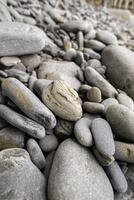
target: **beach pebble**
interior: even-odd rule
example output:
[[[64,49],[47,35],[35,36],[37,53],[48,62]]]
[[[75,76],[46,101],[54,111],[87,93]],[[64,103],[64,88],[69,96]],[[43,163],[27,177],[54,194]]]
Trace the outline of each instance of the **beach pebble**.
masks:
[[[70,199],[79,200],[83,200],[90,199],[95,200],[99,197],[100,200],[112,200],[114,199],[113,194],[113,190],[109,181],[105,173],[102,168],[97,162],[90,151],[87,149],[78,144],[74,141],[72,139],[68,139],[63,142],[60,145],[54,156],[53,162],[50,173],[48,183],[48,196],[49,200],[57,200]]]
[[[48,153],[47,157],[46,158],[46,164],[45,168],[44,173],[45,176],[47,181],[48,181],[48,179],[52,165],[55,154],[55,151]]]
[[[90,58],[100,60],[101,59],[101,55],[92,49],[90,48],[84,48],[84,54],[87,58],[88,61],[89,59]]]
[[[99,60],[95,59],[90,59],[88,62],[89,66],[95,69],[98,68],[102,67],[101,66],[101,62]]]
[[[124,47],[116,45],[111,45],[107,47],[106,47],[102,53],[102,63],[107,67],[107,71],[106,75],[108,79],[115,87],[125,91],[133,100],[134,98],[134,71],[133,67],[134,59],[134,52]],[[122,77],[123,75],[123,79]]]
[[[58,116],[63,119],[71,121],[75,121],[81,118],[82,114],[82,110],[80,102],[79,97],[76,91],[70,87],[65,82],[61,80],[56,80],[58,81],[54,81],[45,88],[44,88],[41,98],[42,96],[42,100],[47,107],[51,110]]]
[[[44,137],[45,135],[45,130],[43,126],[32,120],[28,118],[23,115],[18,113],[12,109],[6,106],[7,105],[0,104],[0,117],[2,118],[10,124],[15,127],[28,134],[33,137],[38,138],[39,138],[39,139]]]
[[[0,22],[0,28],[1,26],[0,33],[0,44],[1,42],[0,56],[7,56],[31,54],[37,53],[38,52],[44,48],[46,40],[46,36],[44,32],[38,28],[24,23],[14,22]],[[2,39],[5,38],[4,40]],[[23,41],[22,39],[23,37]]]
[[[43,139],[39,140],[39,144],[42,150],[43,151],[49,153],[47,152],[51,152],[54,151],[57,147],[59,142],[58,141],[57,137],[53,134],[49,135],[46,135]]]
[[[100,164],[100,165],[104,166],[108,166],[112,164],[114,162],[115,158],[112,156],[105,156],[100,153],[94,145],[92,149],[95,156],[97,160]]]
[[[25,136],[24,132],[23,132],[16,128],[11,126],[7,126],[7,127],[1,129],[0,132],[0,150],[6,149],[9,148],[23,148],[24,146],[24,140]]]
[[[71,48],[68,50],[67,51],[64,55],[64,60],[71,61],[72,61],[76,58],[77,54],[76,50],[73,48]]]
[[[109,106],[106,112],[106,117],[112,128],[117,137],[130,142],[134,142],[134,122],[133,124],[134,118],[134,112],[132,111],[128,108],[127,107],[120,104],[114,105]]]
[[[24,199],[31,200],[31,196],[33,200],[46,200],[46,196],[45,192],[46,186],[46,182],[45,178],[38,168],[32,163],[30,158],[29,155],[26,150],[18,148],[12,148],[6,150],[0,151],[0,161],[1,159],[0,166],[0,172],[1,170],[0,177],[0,188],[1,190],[0,195],[0,199],[3,200],[8,200],[6,199],[15,200],[22,199]],[[36,190],[36,193],[32,192]]]
[[[115,159],[126,162],[130,163],[134,163],[134,144],[127,143],[116,141],[115,142]]]
[[[132,99],[127,95],[125,94],[121,93],[117,95],[117,99],[120,104],[124,105],[129,108],[129,109],[133,111],[134,109],[134,103]]]
[[[14,68],[5,70],[5,73],[9,76],[7,77],[12,77],[16,78],[22,82],[25,83],[27,83],[29,79],[29,74],[23,71],[18,69],[12,69]]]
[[[89,147],[93,145],[93,140],[92,135],[90,131],[91,120],[89,118],[85,117],[82,118],[75,123],[74,128],[74,133],[75,137],[80,144],[86,147]]]
[[[87,112],[93,114],[103,114],[104,112],[104,106],[103,105],[99,103],[91,102],[86,101],[86,102],[83,103],[83,109]]]
[[[12,69],[16,69],[26,72],[26,67],[21,63],[20,63],[16,64],[16,65],[12,67]]]
[[[85,41],[85,46],[86,48],[90,48],[96,51],[101,51],[105,48],[105,44],[99,41],[95,40],[87,40],[89,41]]]
[[[98,30],[96,33],[96,39],[104,43],[105,44],[109,45],[112,44],[117,44],[117,39],[115,35],[111,32],[104,30],[106,31]]]
[[[44,169],[46,162],[45,158],[42,151],[41,151],[40,147],[36,141],[37,140],[31,139],[30,138],[27,142],[26,147],[27,145],[27,150],[31,158],[31,159],[36,166],[40,169]]]
[[[126,179],[121,169],[116,161],[115,161],[109,166],[105,167],[105,169],[110,180],[114,189],[119,193],[124,193],[126,192],[128,188],[128,184]]]
[[[14,56],[10,57],[3,57],[0,59],[0,63],[5,66],[8,67],[10,67],[16,65],[22,61],[17,57],[12,57]]]
[[[5,1],[3,0],[2,1],[2,3],[0,0],[0,21],[5,22],[9,22],[7,21],[11,22],[12,20],[11,16],[9,12]]]
[[[108,98],[104,100],[100,103],[104,105],[105,109],[105,112],[107,110],[109,106],[116,104],[118,104],[118,101],[114,98]]]
[[[85,77],[89,84],[93,86],[98,87],[101,91],[103,96],[108,98],[109,97],[114,97],[117,92],[115,88],[105,79],[94,69],[90,67],[87,67],[85,70]]]
[[[31,72],[41,64],[41,57],[39,55],[35,54],[34,55],[30,55],[24,56],[21,57],[21,61],[27,69],[28,72]]]
[[[27,87],[18,80],[14,78],[8,78],[2,82],[2,93],[14,102],[25,114],[42,125],[47,128],[52,128],[56,125],[56,121],[55,117],[51,111],[41,102],[39,98],[32,93]]]
[[[57,122],[55,129],[55,134],[59,139],[63,140],[68,138],[71,137],[71,136],[73,132],[73,126],[74,126],[72,122],[66,120],[60,119],[58,119]]]
[[[97,149],[102,155],[107,156],[113,156],[115,152],[115,146],[114,142],[113,135],[111,128],[107,121],[101,118],[96,118],[98,119],[94,119],[91,124],[91,132],[93,136],[94,142]]]
[[[92,102],[100,103],[102,101],[102,97],[100,89],[96,87],[92,87],[92,88],[88,90],[87,95],[88,100]]]

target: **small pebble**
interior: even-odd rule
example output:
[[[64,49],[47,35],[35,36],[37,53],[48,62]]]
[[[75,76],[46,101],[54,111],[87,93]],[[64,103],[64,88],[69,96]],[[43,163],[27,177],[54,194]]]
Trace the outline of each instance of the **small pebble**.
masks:
[[[7,67],[11,67],[15,65],[16,65],[22,61],[17,57],[3,57],[0,59],[0,63],[3,65]]]
[[[24,56],[21,57],[21,61],[27,69],[28,72],[31,72],[38,67],[41,63],[41,57],[39,55],[35,54],[34,55],[30,55]]]
[[[101,102],[104,106],[105,108],[105,112],[107,110],[109,106],[116,104],[118,104],[118,101],[114,98],[108,98],[106,99]]]
[[[29,79],[29,74],[23,71],[18,69],[12,69],[14,68],[5,70],[5,73],[7,73],[8,77],[13,77],[18,79],[19,80],[24,83],[27,83]]]
[[[129,108],[129,109],[133,111],[134,109],[134,103],[132,99],[132,97],[131,99],[128,95],[121,93],[117,95],[117,99],[120,104],[124,105]]]
[[[100,89],[96,87],[92,87],[92,88],[88,90],[87,95],[88,100],[92,102],[100,103],[102,101],[102,97]]]
[[[84,102],[83,105],[83,109],[87,112],[91,113],[92,114],[103,114],[104,112],[104,106],[103,105],[99,103],[89,102]]]
[[[101,51],[105,48],[105,44],[96,40],[87,40],[89,41],[85,41],[85,46],[86,48],[90,48],[96,51]]]
[[[115,44],[117,44],[117,40],[116,36],[112,33],[108,31],[106,31],[98,30],[96,33],[96,39],[108,45]]]

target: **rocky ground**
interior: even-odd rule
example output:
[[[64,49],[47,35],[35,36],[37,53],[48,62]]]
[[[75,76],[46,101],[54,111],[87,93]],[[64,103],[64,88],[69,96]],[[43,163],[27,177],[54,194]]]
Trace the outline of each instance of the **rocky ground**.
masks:
[[[84,2],[79,0],[71,1],[57,0],[0,0],[0,85],[0,196],[0,200],[68,200],[72,199],[77,200],[134,200],[134,101],[134,51],[133,53],[134,28],[131,23],[118,20],[113,17],[103,7],[95,8]]]

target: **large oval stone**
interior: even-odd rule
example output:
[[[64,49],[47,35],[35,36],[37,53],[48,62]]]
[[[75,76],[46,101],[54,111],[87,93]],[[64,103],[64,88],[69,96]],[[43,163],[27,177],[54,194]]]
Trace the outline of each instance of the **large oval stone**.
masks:
[[[46,181],[45,183],[45,178],[41,172],[39,170],[31,161],[29,155],[26,150],[22,149],[14,148],[13,149],[9,149],[1,151],[0,154],[0,199],[3,200],[46,200],[45,189]]]
[[[109,80],[115,87],[123,90],[126,91],[127,94],[134,99],[134,53],[128,49],[127,48],[116,45],[111,45],[107,47],[106,47],[103,52],[102,55],[102,61],[105,66],[106,64],[107,69],[107,73],[106,75]]]
[[[43,31],[36,27],[28,24],[16,22],[0,22],[0,47],[1,45],[0,52],[0,56],[7,56],[20,55],[31,54],[36,53],[43,49],[45,45],[46,37],[45,33]]]
[[[78,144],[74,141],[71,139],[67,139],[60,145],[55,155],[50,173],[49,177],[48,186],[48,196],[49,200],[90,200],[98,200],[96,199],[103,200],[112,200],[114,199],[113,194],[113,190],[109,181],[105,173],[102,168],[97,162],[90,151],[87,149]]]

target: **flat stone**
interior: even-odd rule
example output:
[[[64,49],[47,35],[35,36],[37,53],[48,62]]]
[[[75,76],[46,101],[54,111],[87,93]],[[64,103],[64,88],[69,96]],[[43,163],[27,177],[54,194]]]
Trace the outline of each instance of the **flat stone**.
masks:
[[[3,57],[0,59],[0,63],[5,66],[8,67],[12,67],[10,66],[16,65],[22,61],[17,57],[12,57],[14,56],[10,57]]]
[[[106,116],[107,120],[110,124],[113,130],[117,137],[123,139],[127,141],[134,142],[134,112],[132,111],[128,108],[127,107],[120,104],[116,104],[118,105],[113,105],[109,106],[106,112]]]
[[[102,155],[107,156],[113,156],[115,152],[115,146],[114,142],[113,135],[111,128],[107,121],[101,118],[96,118],[98,119],[94,119],[91,124],[91,132],[93,136],[95,144],[95,145],[97,149]]]
[[[78,144],[74,141],[72,139],[68,139],[63,142],[60,145],[58,149],[55,154],[48,181],[48,196],[49,200],[61,200],[65,199],[68,200],[72,199],[77,200],[95,200],[99,198],[101,200],[113,200],[114,198],[113,194],[113,190],[109,181],[105,173],[102,168],[97,162],[90,151],[87,149]]]
[[[133,52],[128,49],[127,48],[116,45],[111,45],[107,47],[106,47],[103,52],[102,55],[102,61],[105,66],[106,64],[107,70],[107,71],[106,75],[109,80],[115,87],[125,91],[133,100],[134,98],[134,69],[133,65],[134,61],[134,52]],[[123,75],[123,79],[122,77]]]
[[[108,45],[113,44],[117,44],[117,40],[116,36],[112,33],[108,31],[106,31],[98,30],[96,33],[96,39]]]
[[[16,128],[11,126],[7,126],[9,127],[6,127],[0,130],[0,148],[1,150],[9,148],[23,148],[24,146],[24,140],[25,136],[24,132],[23,132]]]
[[[39,55],[35,54],[34,55],[30,55],[24,56],[21,57],[21,61],[27,69],[28,72],[31,72],[41,64],[41,57]]]
[[[127,95],[125,94],[121,93],[117,95],[117,99],[120,104],[124,105],[129,108],[129,109],[133,111],[134,109],[134,103],[132,99]]]
[[[46,200],[46,196],[45,192],[46,184],[45,178],[38,168],[31,162],[29,155],[26,150],[22,149],[14,148],[10,149],[6,150],[0,151],[0,161],[1,159],[0,166],[0,199],[3,200],[13,200],[24,199],[31,200],[31,198],[34,200]]]
[[[133,163],[134,163],[134,144],[125,143],[123,142],[115,141],[115,159],[126,162]]]
[[[83,109],[87,112],[93,114],[104,114],[104,106],[103,105],[99,103],[91,102],[89,102],[87,101],[83,103]]]
[[[97,40],[87,40],[89,41],[85,41],[85,46],[86,48],[90,48],[96,51],[101,51],[105,48],[105,44]]]
[[[7,56],[20,55],[33,54],[38,52],[44,48],[46,40],[46,36],[44,32],[38,28],[34,26],[23,23],[15,22],[0,22],[0,28],[1,26],[0,33],[0,41],[1,47],[0,52],[0,56]],[[22,39],[23,37],[23,41]]]
[[[11,22],[12,21],[11,16],[6,5],[6,2],[2,0],[2,3],[0,0],[0,21],[4,22],[8,21]]]

